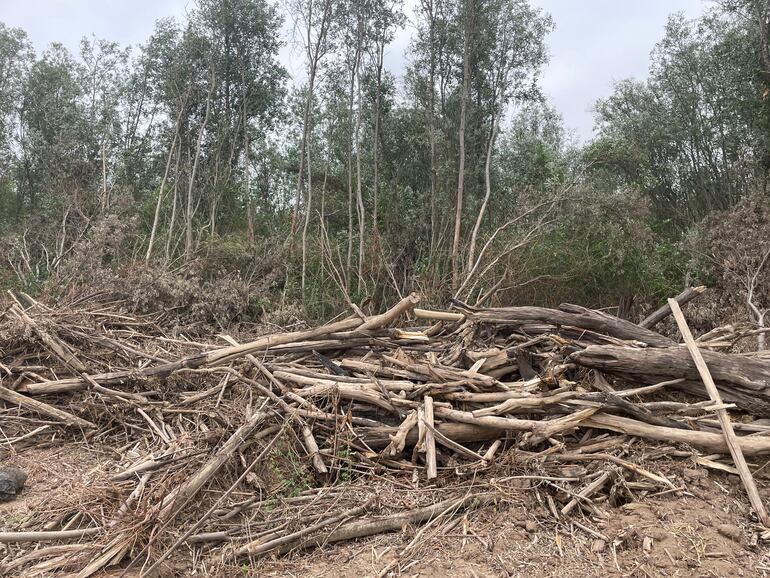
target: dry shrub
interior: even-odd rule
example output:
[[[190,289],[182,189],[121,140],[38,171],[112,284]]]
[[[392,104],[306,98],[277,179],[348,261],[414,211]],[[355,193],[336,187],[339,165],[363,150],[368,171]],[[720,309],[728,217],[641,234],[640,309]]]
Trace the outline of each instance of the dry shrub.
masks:
[[[46,285],[46,293],[54,297],[99,292],[123,300],[126,310],[139,314],[162,313],[163,320],[176,325],[213,324],[224,327],[236,322],[257,320],[271,303],[283,280],[282,251],[274,245],[257,246],[240,239],[216,239],[208,242],[194,259],[173,269],[160,261],[154,261],[147,265],[126,249],[135,237],[132,223],[106,218],[95,225],[88,238],[81,241],[59,270]]]
[[[745,322],[752,319],[746,298],[752,290],[752,301],[762,312],[770,306],[770,259],[765,258],[770,248],[770,201],[765,194],[756,193],[747,197],[731,210],[716,213],[704,220],[690,235],[687,242],[687,248],[692,260],[691,267],[695,274],[695,280],[709,286],[712,290],[690,307],[690,315],[706,328],[728,323]]]

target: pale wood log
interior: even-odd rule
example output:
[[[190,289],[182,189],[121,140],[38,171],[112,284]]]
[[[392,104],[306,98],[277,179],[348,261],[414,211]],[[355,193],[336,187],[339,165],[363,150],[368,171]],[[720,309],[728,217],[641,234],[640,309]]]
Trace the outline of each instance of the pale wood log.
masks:
[[[723,435],[718,433],[680,429],[652,425],[633,419],[599,412],[585,419],[581,424],[585,427],[593,427],[664,442],[673,443],[683,443],[707,450],[713,453],[727,453],[728,448]],[[744,436],[738,438],[738,442],[744,454],[750,455],[770,454],[770,438]]]
[[[414,313],[417,318],[441,321],[457,322],[465,319],[465,315],[459,313],[455,313],[443,311],[438,311],[415,308]]]
[[[8,532],[0,532],[0,543],[27,542],[40,542],[66,540],[76,540],[86,536],[94,535],[103,532],[103,528],[88,528],[86,529],[51,531]]]
[[[303,442],[311,458],[314,469],[321,474],[327,474],[328,470],[320,454],[318,445],[313,435],[312,430],[306,423],[302,428]]]
[[[71,426],[90,429],[97,426],[93,423],[86,420],[42,402],[18,393],[1,385],[0,387],[0,399],[5,401],[22,407],[36,413],[45,415]]]
[[[640,327],[650,329],[671,314],[671,309],[670,304],[666,303],[639,323]],[[688,287],[674,298],[681,307],[706,291],[706,286],[700,286],[696,287]]]
[[[576,327],[590,330],[624,340],[638,341],[654,347],[665,347],[673,345],[672,340],[658,333],[605,313],[570,304],[561,304],[558,309],[534,307],[473,308],[459,302],[456,302],[472,319],[490,324],[513,325],[523,325],[529,323],[536,322]]]

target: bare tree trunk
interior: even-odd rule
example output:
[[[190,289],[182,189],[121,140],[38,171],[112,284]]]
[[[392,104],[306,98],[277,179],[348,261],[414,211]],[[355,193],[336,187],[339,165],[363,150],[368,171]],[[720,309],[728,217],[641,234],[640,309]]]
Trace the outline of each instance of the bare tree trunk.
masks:
[[[106,212],[109,208],[110,203],[109,200],[109,194],[107,184],[107,175],[106,144],[106,134],[103,138],[101,155],[102,159],[102,175],[103,179],[102,204],[102,213]]]
[[[209,118],[214,84],[213,73],[210,77],[210,84],[206,102],[206,110],[203,123],[200,128],[196,144],[196,149],[188,185],[187,198],[187,203],[185,215],[185,259],[189,261],[193,252],[193,230],[192,226],[194,213],[193,193],[196,174],[199,161],[203,137]]]
[[[765,83],[770,89],[770,0],[759,0],[756,9],[757,24],[759,29],[760,51],[760,56],[763,69],[766,77]]]
[[[355,136],[356,142],[356,202],[359,230],[358,280],[357,281],[357,288],[359,292],[361,288],[363,271],[365,247],[365,210],[362,193],[361,160],[360,131],[362,116],[361,87],[360,76],[360,63],[356,70],[357,84],[357,110]]]
[[[351,71],[351,78],[349,94],[348,119],[348,146],[347,165],[348,187],[348,242],[346,260],[345,288],[347,291],[349,282],[352,260],[353,234],[353,200],[352,167],[352,130],[353,100],[355,73]]]
[[[311,156],[311,147],[309,141],[306,149],[307,167],[307,200],[305,208],[305,215],[302,236],[302,259],[301,282],[301,290],[304,297],[306,278],[307,235],[310,218],[312,205],[312,179]]]
[[[347,291],[349,282],[352,263],[353,233],[353,186],[352,182],[353,176],[352,162],[353,148],[353,112],[355,84],[359,65],[360,52],[362,39],[360,30],[361,26],[359,21],[358,39],[353,64],[351,71],[351,77],[349,90],[348,117],[348,182],[348,242],[346,263],[345,288]]]
[[[332,152],[332,141],[334,129],[334,124],[331,123],[328,130],[328,136],[326,162],[325,161],[324,175],[321,192],[319,222],[322,229],[324,225],[325,211],[325,196]]]
[[[294,208],[293,206],[290,239],[293,246],[299,207],[302,199],[303,178],[305,151],[307,146],[308,130],[308,124],[313,94],[313,85],[315,78],[315,70],[311,64],[311,68],[307,95],[303,115],[303,128],[299,153],[299,162],[297,184]]]
[[[303,163],[305,152],[309,147],[310,132],[309,127],[312,115],[312,107],[315,81],[320,60],[325,51],[325,41],[330,24],[332,7],[332,0],[324,0],[323,9],[318,35],[314,43],[312,38],[313,24],[313,15],[314,1],[310,0],[308,4],[308,14],[305,29],[305,49],[308,59],[309,72],[308,92],[305,104],[303,119],[303,132],[300,145],[298,175],[294,209],[292,213],[291,236],[291,246],[293,246],[296,230],[299,206],[302,199]],[[304,278],[304,259],[303,261],[303,280]],[[308,172],[311,167],[308,163]]]
[[[385,37],[379,39],[379,43],[377,53],[377,75],[375,105],[375,119],[373,141],[373,202],[373,218],[372,229],[375,235],[378,231],[378,205],[379,183],[379,165],[378,160],[381,107],[382,75],[384,61]]]
[[[177,210],[178,194],[179,170],[182,153],[181,141],[177,151],[177,158],[175,168],[175,174],[174,185],[172,191],[173,196],[172,209],[167,236],[165,248],[165,261],[168,265],[171,255],[171,241],[173,236],[173,232],[175,224]]]
[[[497,131],[497,115],[493,112],[491,132],[487,147],[485,165],[485,195],[472,231],[468,252],[468,259],[467,263],[468,271],[470,271],[474,264],[476,242],[478,233],[480,229],[491,194],[491,181],[490,174],[491,162]]]
[[[464,188],[465,158],[465,138],[467,111],[469,94],[470,60],[470,38],[473,28],[472,22],[474,9],[472,5],[474,0],[465,0],[465,28],[463,46],[463,78],[459,133],[459,159],[458,182],[456,201],[456,207],[452,253],[452,287],[456,290],[459,283],[460,267],[461,261],[459,251]]]
[[[168,176],[172,160],[179,134],[179,122],[181,114],[181,109],[175,125],[174,136],[169,151],[164,173],[159,190],[150,237],[147,250],[145,257],[145,263],[149,263],[152,253],[159,222],[160,213],[162,205],[164,189]]]
[[[248,240],[251,245],[255,242],[254,220],[251,193],[251,181],[250,177],[251,169],[250,165],[249,134],[246,116],[245,98],[242,114],[243,114],[244,138],[244,155],[245,185],[246,205],[247,227]]]
[[[436,163],[435,107],[435,79],[436,65],[435,42],[435,17],[433,0],[423,0],[423,8],[429,20],[429,94],[428,131],[430,150],[430,211],[431,215],[430,228],[430,254],[432,255],[436,248],[437,220],[436,185],[437,178]]]

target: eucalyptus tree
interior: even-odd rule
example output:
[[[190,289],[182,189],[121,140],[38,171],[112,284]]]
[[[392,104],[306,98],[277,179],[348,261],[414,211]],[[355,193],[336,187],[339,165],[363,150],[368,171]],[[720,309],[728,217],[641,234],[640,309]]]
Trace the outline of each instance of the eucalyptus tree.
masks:
[[[303,293],[305,289],[307,250],[307,235],[312,205],[312,168],[311,155],[312,145],[309,141],[312,131],[312,115],[317,75],[322,59],[333,47],[334,39],[330,33],[335,25],[338,7],[336,0],[294,0],[291,6],[292,13],[295,20],[295,30],[301,37],[302,46],[306,57],[307,79],[299,152],[299,162],[295,200],[292,213],[291,236],[291,246],[293,244],[299,209],[303,196],[303,181],[305,162],[307,167],[307,191],[305,195],[305,214],[302,232],[302,254],[301,285]]]
[[[28,76],[21,101],[21,121],[23,133],[20,143],[22,157],[20,183],[25,189],[31,210],[53,208],[65,204],[71,204],[81,212],[89,200],[87,193],[96,174],[96,168],[89,157],[88,136],[88,118],[84,116],[81,101],[83,94],[78,79],[80,66],[66,49],[60,44],[52,44],[32,66]]]
[[[382,108],[382,100],[384,57],[386,46],[393,41],[396,30],[403,25],[404,17],[402,10],[403,0],[386,0],[374,6],[373,21],[372,25],[374,41],[371,49],[373,53],[372,58],[376,72],[376,77],[374,111],[374,125],[372,141],[373,183],[372,189],[373,193],[372,203],[373,207],[372,224],[372,230],[376,236],[378,232],[378,218],[380,175],[379,165],[380,137],[380,127]]]
[[[15,205],[13,211],[18,218],[24,206],[24,187],[14,178],[19,160],[19,142],[23,135],[23,127],[20,121],[22,112],[20,105],[28,75],[34,59],[34,52],[25,32],[19,29],[7,27],[0,21],[0,216],[5,212],[11,213],[10,204]]]
[[[455,290],[459,284],[461,262],[460,251],[460,239],[462,222],[463,202],[465,187],[466,141],[466,128],[470,95],[471,71],[471,63],[472,53],[476,40],[477,0],[463,0],[462,5],[463,38],[462,61],[462,78],[461,103],[458,133],[459,149],[458,180],[455,204],[455,213],[452,248],[452,286]]]
[[[485,101],[489,112],[484,174],[484,197],[472,230],[468,246],[467,271],[473,270],[476,255],[476,241],[492,193],[491,176],[492,159],[500,122],[511,102],[519,105],[539,98],[538,81],[541,70],[548,58],[545,40],[552,27],[552,20],[540,10],[531,7],[527,0],[493,0],[485,4],[481,17],[484,21],[485,36],[493,38],[487,59],[489,69],[485,79]]]
[[[110,195],[114,182],[108,186],[108,169],[112,173],[116,167],[107,168],[122,138],[123,126],[120,116],[120,107],[125,94],[126,85],[125,80],[129,74],[127,69],[129,53],[127,49],[121,49],[118,43],[94,38],[82,38],[80,45],[80,58],[82,65],[79,69],[79,82],[82,88],[93,151],[90,155],[100,159],[101,171],[100,211],[105,212],[110,208]]]
[[[588,148],[589,154],[597,164],[614,168],[627,184],[642,191],[652,202],[659,217],[675,228],[685,227],[701,219],[710,211],[728,208],[744,195],[754,177],[761,177],[765,169],[757,166],[767,142],[767,124],[763,112],[764,104],[755,84],[748,82],[756,68],[755,40],[749,30],[733,20],[708,16],[698,21],[688,21],[680,16],[673,16],[668,23],[664,37],[653,52],[649,78],[645,82],[625,81],[618,83],[613,94],[597,103],[596,110],[600,138]]]

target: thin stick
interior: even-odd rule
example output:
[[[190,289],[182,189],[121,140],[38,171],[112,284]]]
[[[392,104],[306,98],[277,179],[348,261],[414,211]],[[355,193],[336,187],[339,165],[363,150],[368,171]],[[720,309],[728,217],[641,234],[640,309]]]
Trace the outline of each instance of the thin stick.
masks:
[[[8,532],[0,532],[0,543],[25,542],[38,542],[62,540],[79,539],[85,536],[97,534],[103,531],[103,528],[85,528],[87,529],[55,531]]]
[[[340,523],[357,516],[367,510],[374,503],[374,498],[371,498],[361,506],[351,509],[333,517],[324,520],[295,532],[262,543],[258,540],[247,544],[238,549],[236,553],[237,556],[257,556],[274,549],[294,542],[318,530],[331,525]]]
[[[748,495],[749,500],[761,523],[766,527],[770,527],[770,520],[745,459],[726,409],[717,409],[716,414],[724,434],[726,443]],[[697,346],[677,301],[673,299],[667,299],[680,331],[712,401],[721,406],[723,402],[709,370]]]

